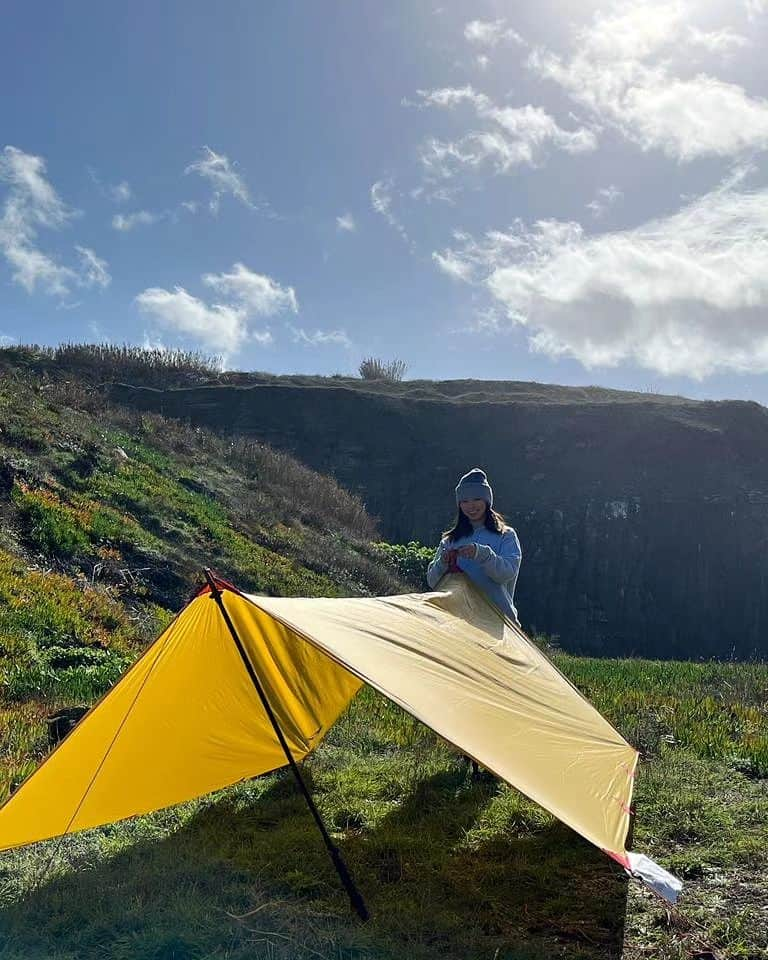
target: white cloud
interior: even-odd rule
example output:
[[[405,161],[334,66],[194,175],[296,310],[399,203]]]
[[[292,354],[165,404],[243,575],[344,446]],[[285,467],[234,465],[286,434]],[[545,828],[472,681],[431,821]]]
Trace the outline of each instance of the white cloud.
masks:
[[[14,271],[13,280],[25,289],[30,294],[35,292],[38,288],[53,296],[66,297],[72,285],[77,283],[77,276],[73,270],[58,263],[38,249],[23,241],[17,242],[12,237],[4,237],[2,224],[0,224],[0,244],[4,255]]]
[[[591,211],[594,218],[599,219],[603,217],[608,210],[623,197],[623,192],[614,185],[609,185],[608,187],[598,189],[594,199],[585,206]]]
[[[110,194],[115,203],[124,203],[131,199],[132,193],[130,186],[126,181],[122,181],[122,182],[109,188]]]
[[[597,11],[591,25],[576,35],[574,44],[577,48],[583,46],[588,57],[597,61],[616,61],[641,60],[669,48],[672,43],[681,39],[684,35],[690,15],[688,0],[648,0],[637,2],[630,0],[614,0],[607,12]]]
[[[254,207],[249,191],[244,181],[226,155],[216,153],[205,145],[202,158],[188,165],[185,169],[185,174],[195,173],[207,180],[213,189],[209,207],[214,214],[218,213],[222,196],[231,195],[249,208]]]
[[[219,304],[209,305],[188,293],[183,287],[177,286],[173,292],[160,288],[148,288],[136,297],[136,302],[142,312],[150,316],[166,329],[192,338],[209,348],[221,353],[237,352],[248,338],[247,316],[245,309]]]
[[[98,283],[96,261],[106,270],[106,265],[91,252],[95,260],[91,261],[77,249],[85,272],[80,272],[59,263],[37,247],[37,235],[41,228],[57,230],[67,225],[77,214],[64,203],[46,177],[45,160],[12,146],[6,146],[0,155],[0,182],[7,185],[8,191],[0,216],[0,251],[12,268],[14,281],[32,294],[38,288],[54,296],[65,297],[73,285],[88,287]]]
[[[341,232],[355,232],[357,228],[356,223],[351,213],[347,213],[336,217],[336,222],[337,230]]]
[[[457,236],[458,247],[435,256],[435,262],[445,272],[484,286],[506,312],[510,324],[529,330],[531,349],[552,357],[569,356],[590,367],[632,362],[665,375],[680,374],[700,379],[717,371],[768,372],[768,326],[765,321],[768,304],[768,188],[752,193],[736,191],[727,185],[692,202],[672,216],[650,222],[636,229],[590,236],[575,222],[543,221],[530,228],[520,223],[507,233],[488,233],[479,243],[463,233]]]
[[[524,40],[513,29],[508,28],[504,19],[499,19],[494,21],[488,21],[474,20],[467,23],[464,29],[464,36],[470,42],[480,46],[493,47],[506,39],[522,45]]]
[[[534,166],[542,160],[549,146],[572,154],[593,151],[597,145],[595,134],[585,126],[571,130],[562,129],[544,109],[529,104],[522,107],[499,107],[484,94],[477,92],[470,85],[460,88],[442,88],[429,91],[418,90],[421,105],[450,109],[469,105],[478,119],[487,123],[487,128],[469,131],[457,141],[443,141],[433,138],[427,140],[421,151],[422,164],[430,173],[442,177],[451,177],[460,167],[478,167],[489,161],[496,173],[508,173],[518,165]]]
[[[391,208],[391,182],[377,181],[371,186],[371,201],[374,210],[386,218],[389,217]]]
[[[293,288],[283,286],[269,277],[255,273],[241,263],[235,263],[230,273],[204,275],[203,283],[218,293],[234,299],[245,309],[248,315],[271,316],[288,311],[298,313],[298,302]]]
[[[101,195],[118,204],[124,203],[131,199],[132,195],[132,191],[130,185],[127,181],[122,181],[117,184],[105,184],[91,166],[87,166],[86,169],[91,179]]]
[[[298,313],[298,304],[293,288],[282,286],[269,277],[251,271],[241,263],[235,263],[230,273],[207,274],[202,277],[203,283],[221,297],[223,301],[210,304],[190,294],[185,288],[178,286],[172,291],[161,288],[149,288],[134,298],[141,311],[151,317],[165,329],[191,338],[222,355],[237,353],[247,341],[268,344],[273,341],[273,334],[267,329],[255,329],[250,321],[255,317],[267,317],[288,311]]]
[[[195,201],[182,201],[180,206],[192,214],[196,214],[198,210],[199,204]]]
[[[727,28],[723,28],[715,31],[703,31],[691,25],[688,31],[688,40],[691,45],[700,47],[709,53],[718,54],[722,56],[730,56],[736,51],[750,45],[750,39]]]
[[[16,227],[29,229],[34,225],[52,228],[62,227],[74,213],[65,205],[45,176],[45,162],[42,158],[25,153],[21,150],[10,145],[5,147],[0,158],[0,180],[10,185],[11,192],[6,205],[6,215],[14,219]]]
[[[410,242],[406,231],[402,224],[394,214],[392,210],[392,193],[395,185],[392,179],[376,181],[372,186],[370,191],[371,203],[374,211],[381,215],[391,227],[397,231],[406,242]]]
[[[17,339],[11,336],[3,334],[0,334],[0,347],[7,347],[17,342]]]
[[[75,248],[81,260],[81,285],[85,287],[91,287],[95,286],[105,288],[111,283],[111,276],[108,270],[108,265],[106,261],[98,257],[92,249],[78,245]]]
[[[337,330],[327,331],[317,330],[309,333],[302,328],[298,328],[291,326],[291,331],[294,342],[316,347],[330,344],[348,347],[352,347],[352,342],[347,334],[344,330]]]
[[[468,282],[472,279],[474,271],[473,264],[450,250],[447,250],[442,253],[433,252],[432,257],[442,271],[456,279]]]
[[[252,330],[250,332],[250,339],[262,345],[268,345],[274,342],[274,337],[272,333],[269,329],[259,330]]]
[[[758,18],[768,10],[768,0],[745,0],[745,9],[749,20],[753,20]]]
[[[703,32],[689,23],[696,10],[690,0],[648,0],[636,4],[621,1],[607,13],[597,13],[590,26],[575,35],[572,56],[564,58],[542,49],[534,50],[527,61],[532,71],[557,83],[577,102],[591,109],[601,122],[612,123],[626,138],[646,149],[659,149],[674,159],[686,161],[702,155],[730,156],[768,146],[768,101],[750,97],[742,87],[703,73],[693,76],[683,75],[696,48],[718,54],[729,53],[747,41],[727,29]]]
[[[155,223],[162,219],[162,215],[144,210],[140,210],[126,215],[120,214],[114,215],[111,222],[114,229],[123,232],[127,232],[140,225],[150,225]]]
[[[477,92],[470,84],[460,88],[450,87],[428,90],[418,90],[419,102],[415,105],[451,108],[467,103],[473,105],[479,113],[492,108],[492,104],[487,95]],[[412,105],[408,101],[406,105]]]

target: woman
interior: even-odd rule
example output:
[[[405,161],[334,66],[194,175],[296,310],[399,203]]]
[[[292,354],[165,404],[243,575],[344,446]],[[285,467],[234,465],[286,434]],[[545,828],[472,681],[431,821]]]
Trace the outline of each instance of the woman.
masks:
[[[484,471],[475,467],[460,479],[455,491],[458,513],[454,527],[445,533],[427,572],[427,582],[433,590],[454,561],[456,566],[470,578],[502,612],[515,622],[519,623],[514,602],[514,592],[521,560],[521,548],[515,531],[504,523],[504,518],[493,509],[493,493]]]

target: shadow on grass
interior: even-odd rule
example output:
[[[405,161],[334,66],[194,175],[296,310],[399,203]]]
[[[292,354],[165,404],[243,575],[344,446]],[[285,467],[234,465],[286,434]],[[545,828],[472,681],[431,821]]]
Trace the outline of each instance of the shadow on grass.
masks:
[[[433,960],[439,958],[526,960],[556,956],[571,959],[621,957],[627,887],[608,859],[560,824],[522,825],[516,835],[487,841],[476,835],[475,825],[503,789],[496,783],[472,784],[458,765],[420,782],[406,800],[372,829],[350,828],[338,843],[370,909],[372,920],[364,926],[351,917],[348,902],[304,804],[288,774],[246,784],[203,808],[172,834],[141,839],[109,855],[110,828],[68,854],[75,857],[75,869],[14,900],[7,896],[0,912],[0,960],[201,960],[207,958],[283,960],[318,957],[330,960]],[[0,887],[10,872],[0,859]]]

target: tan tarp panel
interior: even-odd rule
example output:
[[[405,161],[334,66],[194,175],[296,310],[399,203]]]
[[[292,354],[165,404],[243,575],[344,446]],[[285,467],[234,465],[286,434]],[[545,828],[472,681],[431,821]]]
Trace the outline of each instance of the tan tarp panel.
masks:
[[[238,606],[236,625],[241,633],[249,632],[264,610],[317,645],[337,661],[605,851],[624,857],[633,780],[638,754],[514,624],[504,618],[463,575],[448,575],[442,580],[440,592],[347,600],[250,597],[257,609]]]
[[[463,575],[448,575],[437,592],[378,598],[322,599],[248,597],[225,589],[223,600],[297,760],[313,750],[364,681],[370,684],[624,864],[636,752],[522,633],[483,598]],[[205,593],[193,600],[155,643],[0,810],[0,850],[165,807],[284,765],[286,761],[214,599]]]

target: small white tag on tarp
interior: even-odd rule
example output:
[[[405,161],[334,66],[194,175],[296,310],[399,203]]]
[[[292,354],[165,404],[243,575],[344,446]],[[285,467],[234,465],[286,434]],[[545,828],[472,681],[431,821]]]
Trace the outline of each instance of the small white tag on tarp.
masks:
[[[682,882],[676,877],[667,871],[645,855],[628,851],[627,856],[630,866],[630,873],[642,880],[670,904],[675,904],[682,888]]]

